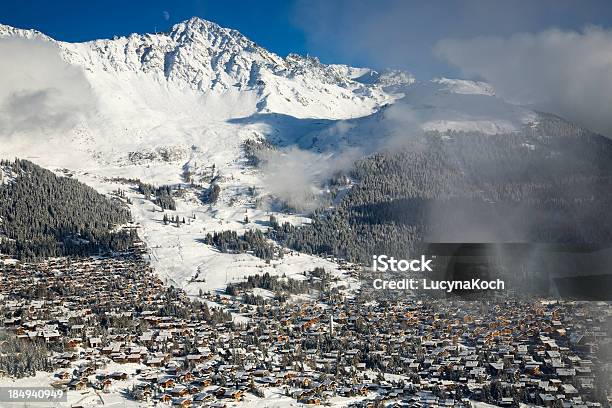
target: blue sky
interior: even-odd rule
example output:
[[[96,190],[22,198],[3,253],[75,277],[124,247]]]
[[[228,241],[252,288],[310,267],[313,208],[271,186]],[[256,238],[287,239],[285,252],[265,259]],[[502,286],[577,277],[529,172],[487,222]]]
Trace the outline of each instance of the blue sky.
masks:
[[[174,24],[194,16],[198,16],[241,31],[250,38],[282,55],[292,52],[305,53],[305,34],[292,20],[294,2],[281,0],[263,1],[241,1],[229,2],[223,1],[189,0],[168,1],[156,0],[126,0],[74,1],[67,0],[45,1],[35,0],[26,2],[20,1],[1,1],[0,6],[0,22],[22,28],[35,28],[59,40],[72,41],[84,41],[101,38],[110,38],[116,35],[125,35],[136,32],[166,31]]]
[[[423,79],[441,75],[458,75],[458,69],[435,55],[434,49],[438,42],[450,38],[464,39],[480,36],[508,36],[521,32],[535,33],[554,27],[564,30],[580,30],[588,24],[608,28],[612,25],[612,1],[604,0],[435,0],[422,1],[400,0],[295,0],[223,1],[189,0],[167,1],[158,0],[44,1],[37,0],[25,2],[4,0],[0,5],[0,22],[23,28],[35,28],[57,39],[69,41],[81,41],[139,32],[165,31],[173,24],[195,15],[238,30],[263,46],[283,56],[290,52],[319,56],[323,62],[332,62],[379,68],[388,67],[406,69]]]

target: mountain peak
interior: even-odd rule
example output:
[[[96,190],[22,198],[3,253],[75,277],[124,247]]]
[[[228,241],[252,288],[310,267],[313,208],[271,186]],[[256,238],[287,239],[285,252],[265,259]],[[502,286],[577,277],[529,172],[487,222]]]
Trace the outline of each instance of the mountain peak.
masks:
[[[207,20],[198,16],[193,16],[188,19],[183,21],[183,23],[189,24],[191,25],[195,24],[199,24],[210,25],[219,26],[218,24],[209,20]]]
[[[218,38],[224,38],[247,47],[254,47],[257,45],[241,33],[239,31],[221,26],[217,23],[195,16],[174,25],[173,25],[170,31],[170,36],[175,39],[192,40],[201,36],[213,41]]]
[[[195,16],[188,19],[173,25],[170,31],[171,33],[179,31],[188,30],[198,32],[218,31],[227,30],[226,28],[222,27],[216,23],[196,16]]]

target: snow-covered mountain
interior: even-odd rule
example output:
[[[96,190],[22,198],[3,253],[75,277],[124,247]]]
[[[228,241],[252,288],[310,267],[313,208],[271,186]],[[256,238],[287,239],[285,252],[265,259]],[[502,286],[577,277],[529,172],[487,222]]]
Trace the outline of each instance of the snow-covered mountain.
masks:
[[[366,114],[391,98],[376,85],[384,81],[385,76],[369,83],[358,81],[367,74],[372,74],[371,70],[354,68],[343,65],[323,65],[315,58],[290,54],[285,59],[259,46],[235,30],[221,27],[214,23],[196,17],[174,25],[168,33],[148,34],[135,34],[110,40],[99,40],[77,44],[55,41],[39,32],[0,26],[0,35],[52,41],[58,45],[65,60],[70,63],[81,66],[92,80],[109,75],[117,78],[132,75],[153,80],[168,87],[189,88],[203,93],[252,92],[257,95],[257,110],[261,112],[271,111],[289,114],[299,117],[317,117],[340,118]],[[399,82],[408,83],[412,82],[412,76],[402,76]]]
[[[227,126],[227,119],[272,112],[298,118],[344,119],[372,114],[382,105],[393,101],[397,96],[389,88],[410,84],[414,79],[409,74],[398,72],[378,73],[368,69],[322,64],[315,58],[292,55],[283,58],[262,48],[238,32],[196,17],[175,25],[168,33],[148,34],[133,34],[127,37],[81,43],[68,43],[54,40],[34,30],[24,30],[0,25],[0,38],[26,38],[29,42],[44,41],[58,47],[61,57],[68,65],[82,70],[97,106],[69,132],[72,151],[82,151],[107,162],[125,158],[128,152],[160,148],[199,145],[203,138],[212,142]],[[26,146],[18,142],[28,135],[16,135],[18,141],[16,152],[28,151],[30,156],[48,155],[55,146]],[[65,147],[66,137],[51,133],[45,138]],[[233,126],[230,132],[233,136],[241,132]],[[45,64],[34,59],[33,64]]]
[[[68,132],[62,128],[62,135],[47,131],[45,140],[70,148],[72,152],[67,159],[61,152],[51,156],[73,162],[74,151],[107,163],[124,161],[132,152],[154,152],[160,149],[173,151],[176,158],[186,159],[192,146],[218,150],[227,149],[232,139],[240,143],[244,138],[266,136],[289,142],[320,131],[320,126],[311,126],[314,120],[336,121],[363,118],[359,123],[369,123],[369,116],[377,125],[379,109],[400,100],[409,110],[412,124],[426,130],[478,130],[490,133],[511,131],[534,120],[534,114],[498,99],[488,84],[462,80],[440,79],[418,82],[408,73],[400,71],[377,72],[371,69],[321,64],[318,59],[291,54],[283,58],[259,46],[237,31],[196,17],[174,25],[168,33],[144,34],[79,43],[56,41],[39,32],[0,25],[0,38],[23,38],[30,42],[43,41],[56,46],[63,61],[81,71],[92,93],[86,97],[96,103]],[[4,146],[8,151],[27,152],[32,156],[49,156],[49,152],[57,149],[44,143],[27,147],[28,131],[13,135],[18,146]],[[326,125],[322,136],[330,133]]]
[[[185,285],[202,264],[228,269],[228,262],[242,262],[238,275],[262,268],[255,259],[222,255],[200,243],[206,231],[225,229],[243,230],[262,226],[270,213],[255,205],[259,197],[245,193],[254,190],[265,193],[267,187],[258,172],[246,166],[243,145],[246,140],[266,138],[279,144],[318,152],[338,150],[347,145],[371,152],[399,131],[424,130],[474,130],[486,133],[511,132],[537,120],[537,114],[499,99],[488,84],[464,80],[438,79],[420,82],[407,72],[323,64],[316,58],[291,54],[283,58],[261,47],[240,33],[197,17],[174,25],[168,33],[144,34],[79,43],[58,42],[42,33],[0,25],[0,42],[11,43],[11,52],[26,74],[9,73],[16,80],[0,82],[0,119],[17,120],[15,126],[0,127],[0,157],[25,157],[52,169],[67,168],[78,178],[106,193],[125,186],[116,178],[137,179],[158,185],[184,183],[187,172],[205,185],[213,177],[222,187],[218,205],[203,206],[195,191],[187,191],[175,211],[179,217],[197,218],[179,230],[161,225],[155,205],[133,193],[132,213],[143,228],[141,234],[149,245],[157,270],[180,285]],[[300,258],[295,261],[284,259],[282,270],[293,262],[301,267],[321,261]],[[211,267],[213,274],[206,285],[212,288],[220,282],[212,278],[216,269]],[[46,63],[56,53],[62,62]],[[280,215],[293,222],[300,222],[299,217]],[[5,53],[5,63],[13,58]],[[243,222],[246,213],[251,222]]]

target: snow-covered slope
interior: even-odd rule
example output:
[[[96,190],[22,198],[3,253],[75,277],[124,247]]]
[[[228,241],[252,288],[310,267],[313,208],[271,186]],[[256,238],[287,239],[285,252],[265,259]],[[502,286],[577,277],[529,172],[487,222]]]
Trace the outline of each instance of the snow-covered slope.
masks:
[[[248,192],[254,190],[264,195],[267,187],[259,173],[245,164],[243,142],[249,139],[267,138],[278,143],[317,151],[338,149],[348,144],[369,152],[398,131],[445,129],[478,130],[488,133],[509,132],[535,119],[533,113],[500,100],[487,84],[461,80],[416,81],[412,75],[401,71],[381,71],[320,63],[318,59],[291,54],[284,58],[264,49],[240,33],[197,17],[173,26],[168,33],[144,34],[80,43],[58,42],[39,32],[0,25],[0,41],[16,41],[12,53],[28,44],[43,43],[51,47],[75,78],[84,81],[83,99],[76,102],[88,108],[66,127],[28,126],[11,126],[9,134],[0,135],[0,157],[23,157],[53,169],[68,168],[78,178],[106,193],[129,187],[115,178],[138,179],[151,184],[180,184],[188,190],[173,215],[188,218],[198,216],[182,228],[163,226],[155,206],[132,191],[132,211],[151,250],[153,262],[162,275],[190,290],[219,287],[228,279],[263,270],[302,272],[308,265],[331,264],[303,255],[287,256],[279,265],[267,265],[250,255],[223,255],[200,242],[206,232],[228,229],[264,228],[270,213],[256,205],[259,197]],[[49,94],[61,97],[65,83],[45,85],[45,59],[23,58],[25,71],[36,66],[38,71],[25,73],[39,80],[5,85],[13,88],[0,91],[0,118],[11,113],[15,96],[30,110],[50,108],[38,98]],[[197,182],[206,187],[212,174],[222,188],[219,202],[213,206],[203,205],[185,182],[185,174],[197,175]],[[209,265],[207,283],[189,283],[204,264]],[[286,216],[290,222],[304,222],[300,217]],[[53,118],[62,118],[63,112],[54,112]],[[27,104],[39,99],[39,105]],[[246,214],[251,221],[243,223]]]
[[[479,82],[442,78],[429,81],[412,81],[407,85],[393,86],[397,99],[391,104],[383,106],[372,114],[355,118],[336,120],[295,119],[273,114],[253,116],[240,122],[256,131],[265,134],[268,138],[278,143],[288,145],[295,144],[303,149],[311,149],[321,152],[335,152],[348,148],[357,149],[364,154],[369,154],[394,145],[402,144],[416,134],[428,131],[445,132],[449,131],[480,132],[486,134],[501,134],[519,131],[527,125],[532,126],[538,123],[538,114],[526,108],[511,104],[496,96],[493,89],[487,84]]]

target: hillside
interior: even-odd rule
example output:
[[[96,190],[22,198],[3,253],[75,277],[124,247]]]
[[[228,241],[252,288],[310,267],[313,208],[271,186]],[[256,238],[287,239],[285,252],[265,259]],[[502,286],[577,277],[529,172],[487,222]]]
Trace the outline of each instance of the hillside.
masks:
[[[332,210],[318,210],[311,224],[298,228],[288,225],[278,225],[272,235],[278,241],[294,249],[310,253],[335,255],[354,261],[368,263],[373,254],[387,254],[399,257],[421,253],[424,242],[569,243],[576,244],[612,242],[612,217],[608,209],[612,206],[612,142],[608,139],[575,126],[557,117],[540,114],[540,125],[509,134],[488,135],[481,132],[432,132],[413,140],[407,148],[383,151],[359,161],[350,173],[355,185]]]
[[[108,199],[91,188],[71,178],[57,176],[24,159],[11,162],[4,161],[0,162],[0,234],[0,253],[11,255],[21,259],[35,259],[65,255],[89,255],[103,252],[124,250],[137,239],[135,232],[120,231],[117,227],[130,221],[130,214],[122,204]]]

